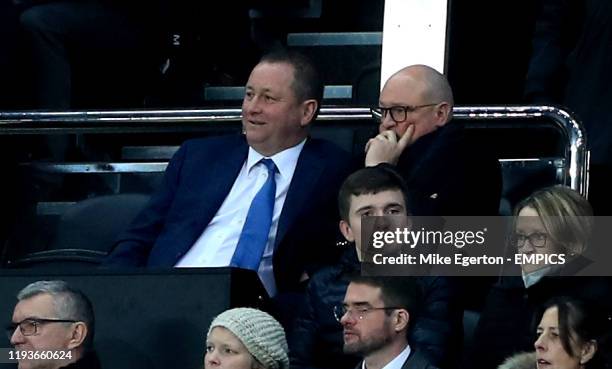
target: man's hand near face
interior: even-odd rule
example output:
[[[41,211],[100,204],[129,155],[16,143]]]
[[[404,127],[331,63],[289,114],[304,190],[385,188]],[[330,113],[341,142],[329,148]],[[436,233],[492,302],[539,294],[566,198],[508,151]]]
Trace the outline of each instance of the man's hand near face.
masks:
[[[375,137],[371,139],[366,143],[365,150],[366,155],[365,162],[365,167],[375,166],[381,163],[388,163],[394,165],[396,165],[400,156],[406,148],[412,143],[412,139],[415,129],[415,125],[410,125],[399,139],[399,141],[395,131],[391,130],[383,131]]]

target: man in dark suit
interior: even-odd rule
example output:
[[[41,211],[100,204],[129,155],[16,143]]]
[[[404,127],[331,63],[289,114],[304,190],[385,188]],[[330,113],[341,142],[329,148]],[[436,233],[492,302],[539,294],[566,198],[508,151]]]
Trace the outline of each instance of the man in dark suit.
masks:
[[[445,76],[429,66],[423,65],[412,65],[399,70],[387,80],[379,96],[379,107],[371,111],[380,119],[379,134],[366,145],[365,166],[373,166],[383,162],[395,165],[406,181],[410,196],[412,213],[421,216],[475,216],[498,215],[502,186],[501,167],[488,144],[469,135],[461,121],[452,120],[454,101],[452,89]],[[463,301],[468,303],[467,307],[472,308],[480,304],[494,279],[464,279]]]
[[[380,93],[379,107],[373,109],[373,114],[380,119],[379,134],[366,145],[365,166],[373,166],[383,162],[396,165],[407,183],[412,200],[411,209],[414,214],[444,216],[475,215],[497,215],[501,191],[501,173],[499,164],[494,156],[489,154],[484,142],[475,142],[465,135],[462,123],[451,120],[454,103],[452,90],[445,76],[430,67],[423,65],[412,65],[399,70],[388,79]]]
[[[235,260],[241,252],[258,253],[256,263],[249,268],[257,271],[270,295],[291,290],[318,264],[334,256],[329,244],[335,242],[337,213],[334,207],[336,192],[349,169],[350,155],[329,142],[308,138],[309,128],[317,114],[323,94],[323,82],[313,66],[303,55],[284,51],[266,55],[253,70],[248,80],[242,108],[244,136],[218,137],[188,141],[178,151],[169,164],[162,187],[152,198],[149,204],[117,242],[106,264],[119,266],[184,267],[244,266]],[[273,186],[270,212],[261,250],[254,252],[257,248],[248,229],[252,220],[262,221],[260,194],[271,182]],[[255,233],[264,228],[261,224],[255,227]]]
[[[410,277],[403,278],[397,277],[368,277],[357,275],[352,278],[346,292],[343,304],[338,306],[335,310],[336,317],[343,326],[344,330],[344,352],[348,354],[357,354],[365,359],[355,368],[358,369],[425,369],[435,368],[420,352],[409,345],[407,332],[412,326],[422,301],[422,294],[416,280]]]

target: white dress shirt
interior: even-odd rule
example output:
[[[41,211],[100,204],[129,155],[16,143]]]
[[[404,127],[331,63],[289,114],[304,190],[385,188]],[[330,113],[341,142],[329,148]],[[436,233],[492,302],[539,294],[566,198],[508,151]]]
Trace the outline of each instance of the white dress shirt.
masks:
[[[229,193],[219,209],[200,237],[190,249],[177,263],[175,267],[221,267],[229,265],[237,245],[251,202],[266,181],[268,174],[267,167],[259,161],[265,157],[253,149],[249,148],[248,156],[239,173]],[[276,295],[276,285],[274,277],[272,259],[279,219],[296,166],[297,161],[306,141],[304,139],[301,143],[269,157],[276,164],[277,172],[275,176],[276,186],[276,191],[272,222],[268,239],[258,271],[261,280],[269,295]]]
[[[405,362],[408,358],[411,352],[410,346],[408,344],[405,349],[398,355],[392,360],[383,367],[382,369],[402,369],[403,366]],[[367,369],[366,366],[365,359],[362,363],[362,369]]]

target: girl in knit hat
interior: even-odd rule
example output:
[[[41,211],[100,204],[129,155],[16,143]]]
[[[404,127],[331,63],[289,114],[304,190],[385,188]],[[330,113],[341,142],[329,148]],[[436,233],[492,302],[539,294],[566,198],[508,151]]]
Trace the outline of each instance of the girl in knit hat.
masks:
[[[260,310],[249,308],[234,308],[226,311],[217,316],[210,325],[206,340],[205,369],[289,369],[288,349],[284,329],[272,316]]]

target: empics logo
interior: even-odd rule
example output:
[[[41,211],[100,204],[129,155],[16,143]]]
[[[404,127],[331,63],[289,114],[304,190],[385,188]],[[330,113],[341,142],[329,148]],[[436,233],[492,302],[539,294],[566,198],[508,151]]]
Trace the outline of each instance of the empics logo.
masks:
[[[531,254],[516,254],[514,258],[515,264],[519,265],[530,264],[539,265],[543,264],[550,265],[561,265],[565,264],[565,254],[537,254],[533,253]]]

